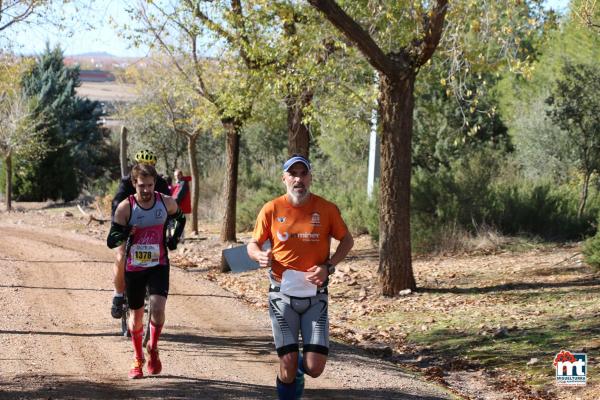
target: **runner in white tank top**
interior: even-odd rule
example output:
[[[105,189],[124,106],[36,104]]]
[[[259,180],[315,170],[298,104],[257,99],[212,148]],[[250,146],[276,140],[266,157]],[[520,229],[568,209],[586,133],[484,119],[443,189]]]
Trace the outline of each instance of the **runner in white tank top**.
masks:
[[[127,259],[125,274],[127,300],[131,313],[128,325],[134,349],[135,359],[128,375],[131,379],[143,378],[143,367],[146,361],[142,347],[144,304],[144,299],[147,287],[150,294],[151,315],[150,338],[147,348],[148,361],[147,370],[149,374],[159,374],[163,368],[158,353],[158,341],[165,319],[165,309],[169,286],[169,270],[168,249],[174,250],[185,225],[185,218],[174,199],[154,191],[157,174],[153,166],[146,164],[138,164],[133,169],[131,175],[136,194],[122,201],[117,207],[107,241],[108,246],[112,248],[118,247],[117,259]],[[165,237],[167,218],[175,221],[175,232],[172,239],[166,243]]]

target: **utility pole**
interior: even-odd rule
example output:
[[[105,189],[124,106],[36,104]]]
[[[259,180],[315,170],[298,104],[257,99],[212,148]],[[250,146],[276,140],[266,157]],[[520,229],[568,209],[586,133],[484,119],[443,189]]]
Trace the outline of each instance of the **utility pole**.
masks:
[[[377,99],[371,113],[371,126],[369,146],[368,174],[367,191],[368,200],[372,199],[374,185],[375,179],[379,178],[380,174],[380,163],[379,138],[377,134],[378,111],[377,110]],[[378,76],[376,72],[374,82],[376,88],[378,85]]]

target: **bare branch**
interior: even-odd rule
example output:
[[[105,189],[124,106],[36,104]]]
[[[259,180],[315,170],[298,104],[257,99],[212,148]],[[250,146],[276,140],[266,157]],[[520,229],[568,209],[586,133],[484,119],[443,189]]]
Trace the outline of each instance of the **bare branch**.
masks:
[[[205,13],[200,10],[200,2],[196,2],[196,4],[189,0],[185,0],[185,3],[189,8],[192,12],[193,16],[197,18],[209,29],[220,36],[225,39],[230,43],[232,43],[235,41],[235,37],[223,27],[209,18]]]
[[[175,55],[164,41],[160,35],[168,21],[172,22],[188,36],[192,50],[191,55],[194,66],[194,76],[196,79],[197,85],[195,89],[197,93],[211,102],[216,103],[216,98],[207,88],[203,78],[202,69],[198,54],[198,50],[197,45],[198,35],[195,33],[179,20],[168,14],[154,3],[155,8],[165,17],[165,21],[161,29],[158,31],[154,29],[149,20],[144,13],[144,19],[157,40],[161,46],[169,55],[174,64],[181,74],[189,81],[194,81],[191,77],[184,69],[178,61]],[[189,7],[193,8],[193,4],[186,0]]]
[[[9,21],[3,25],[0,26],[0,31],[7,29],[9,27],[15,23],[25,20],[28,17],[33,13],[36,5],[40,1],[32,0],[27,4],[27,8],[15,16],[11,16]],[[3,17],[7,9],[22,2],[16,1],[4,9],[2,9],[3,2],[0,2],[0,20]]]
[[[90,224],[93,221],[98,222],[100,225],[111,220],[101,217],[97,217],[94,215],[90,213],[86,213],[80,205],[78,203],[77,207],[81,214],[89,220],[86,224],[86,226]]]
[[[168,21],[172,21],[185,31],[192,43],[194,63],[195,63],[195,76],[198,83],[196,90],[202,96],[208,99],[212,97],[207,94],[206,88],[202,79],[202,75],[198,73],[197,65],[199,64],[196,53],[196,36],[189,30],[184,27],[174,19],[168,15],[160,8],[156,7],[158,11],[162,13],[166,17],[164,23],[160,28],[156,28],[150,21],[145,11],[145,8],[141,7],[141,13],[144,21],[152,34],[163,50],[167,52],[172,62],[179,72],[189,81],[193,80],[180,63],[178,59],[169,46],[163,39],[161,33],[164,31]]]
[[[208,17],[205,13],[200,10],[199,3],[194,4],[189,0],[184,0],[187,5],[193,12],[194,17],[198,18],[206,27],[227,41],[231,46],[236,48],[239,50],[240,56],[248,68],[252,69],[256,69],[260,66],[256,61],[250,58],[246,50],[250,43],[248,36],[244,34],[245,28],[245,19],[241,2],[238,0],[231,0],[231,12],[235,15],[234,24],[235,29],[239,32],[239,37],[229,31]]]
[[[448,0],[438,0],[430,13],[431,16],[426,18],[424,28],[425,36],[423,40],[415,43],[421,50],[417,56],[416,62],[418,66],[425,64],[431,57],[435,51],[440,41],[443,32],[445,17],[448,7]]]
[[[600,30],[600,23],[594,21],[594,17],[596,13],[596,0],[582,0],[578,7],[574,7],[573,11],[577,17],[581,20],[584,25],[588,27],[593,29]]]
[[[249,58],[248,54],[246,51],[245,47],[249,46],[250,41],[248,37],[245,33],[245,17],[243,13],[241,2],[240,0],[231,0],[232,10],[236,17],[234,21],[237,31],[240,32],[240,39],[242,42],[239,47],[240,55],[246,64],[248,68],[252,69],[256,69],[257,65],[255,61]]]
[[[392,76],[396,72],[398,68],[404,69],[409,66],[404,59],[394,60],[387,56],[368,33],[353,19],[343,10],[339,6],[334,0],[308,0],[309,3],[323,13],[326,18],[347,37],[350,41],[354,43],[365,56],[369,62],[374,68],[388,76]]]
[[[208,90],[204,81],[203,76],[203,71],[201,63],[198,56],[197,41],[197,36],[193,36],[195,37],[190,37],[192,48],[192,52],[191,52],[193,63],[195,76],[197,81],[198,86],[196,90],[200,95],[210,101],[211,103],[216,104],[216,96]]]

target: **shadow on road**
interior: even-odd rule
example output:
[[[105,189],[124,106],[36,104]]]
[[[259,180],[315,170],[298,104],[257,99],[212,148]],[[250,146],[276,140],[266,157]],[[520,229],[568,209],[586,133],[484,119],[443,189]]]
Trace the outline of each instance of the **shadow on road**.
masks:
[[[62,260],[40,259],[18,259],[5,257],[1,257],[0,261],[18,262],[27,263],[33,263],[54,264],[59,263],[70,264],[79,263],[83,264],[90,263],[113,264],[115,260],[86,260],[68,259]]]
[[[0,288],[15,288],[24,289],[47,290],[71,291],[91,291],[95,292],[98,291],[113,292],[113,289],[89,288],[64,287],[52,287],[38,286],[16,285],[0,285]]]
[[[259,399],[276,399],[275,386],[268,386],[204,379],[199,379],[165,374],[157,377],[145,378],[139,381],[127,383],[120,382],[106,383],[90,382],[74,376],[41,376],[32,374],[15,377],[10,382],[0,381],[0,391],[4,400],[28,399],[80,399],[85,400],[108,399],[197,399],[210,400],[233,399],[242,400]],[[436,400],[441,398],[410,394],[400,391],[384,389],[367,389],[363,390],[349,389],[314,389],[306,388],[303,398],[307,400],[338,399],[361,399]],[[20,389],[14,389],[15,383]]]
[[[275,350],[272,337],[268,335],[260,336],[205,336],[187,333],[172,333],[178,330],[189,332],[190,327],[174,327],[169,329],[170,332],[164,332],[160,339],[163,346],[176,343],[185,344],[186,352],[194,353],[198,351],[208,351],[215,357],[223,358],[233,361],[243,355],[262,355],[275,354]],[[376,367],[380,370],[389,370],[398,373],[404,372],[401,368],[392,363],[383,363],[380,358],[360,348],[333,341],[329,344],[331,349],[330,359],[338,362],[351,363],[358,365]],[[120,332],[85,332],[48,331],[32,330],[0,330],[0,335],[31,335],[77,337],[101,337],[122,336]]]
[[[106,332],[75,332],[53,331],[45,331],[23,330],[0,330],[0,335],[34,335],[57,336],[63,336],[86,337],[96,337],[119,336],[123,336],[119,333],[116,333],[116,331]]]
[[[600,278],[592,278],[590,279],[582,279],[560,282],[523,282],[509,283],[483,287],[464,287],[442,288],[420,287],[417,291],[425,293],[441,293],[464,294],[477,294],[501,292],[519,291],[537,289],[561,288],[578,287],[590,287],[600,285]]]
[[[24,399],[204,399],[276,399],[275,387],[270,385],[250,384],[240,382],[204,379],[187,376],[165,374],[133,382],[122,379],[109,383],[101,376],[89,377],[93,382],[79,376],[61,375],[43,375],[32,373],[0,379],[0,398],[9,400]],[[221,336],[207,336],[188,333],[189,327],[180,327],[164,333],[162,344],[167,347],[172,344],[186,344],[176,347],[190,353],[207,352],[213,357],[220,357],[233,362],[237,359],[248,361],[254,357],[256,362],[270,363],[269,357],[257,357],[275,353],[271,335]],[[423,396],[405,392],[401,388],[335,389],[311,389],[309,380],[303,398],[307,400],[338,399],[342,400],[355,399],[389,399],[440,400],[448,397]],[[393,363],[382,363],[381,359],[374,357],[367,352],[339,342],[331,342],[331,361],[349,363],[358,370],[367,366],[389,371],[399,375],[405,372]],[[0,330],[0,334],[76,336],[115,336],[112,332],[92,332],[84,333]],[[273,380],[277,370],[273,368]]]
[[[251,354],[251,355],[268,354],[275,351],[271,336],[205,336],[183,333],[181,334],[166,332],[161,336],[161,341],[165,346],[169,343],[177,343],[186,344],[185,348],[192,353],[201,350],[210,352],[215,357],[224,358],[234,361],[233,357]]]
[[[47,290],[74,291],[95,291],[113,292],[113,289],[93,288],[62,287],[37,286],[15,285],[0,285],[0,288],[15,288],[24,289]],[[169,293],[169,297],[206,297],[227,298],[236,299],[237,297],[233,295],[204,294],[186,293]]]

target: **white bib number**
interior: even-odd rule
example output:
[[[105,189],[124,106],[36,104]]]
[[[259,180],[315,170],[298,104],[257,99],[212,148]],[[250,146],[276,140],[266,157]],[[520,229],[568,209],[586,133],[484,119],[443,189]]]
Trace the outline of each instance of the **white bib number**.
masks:
[[[159,264],[160,249],[158,244],[136,244],[131,247],[132,265],[138,267],[150,267],[155,266]]]
[[[305,277],[311,272],[305,272],[287,269],[289,270],[283,271],[280,292],[288,296],[299,297],[312,297],[316,295],[317,290],[317,286],[309,282]]]

